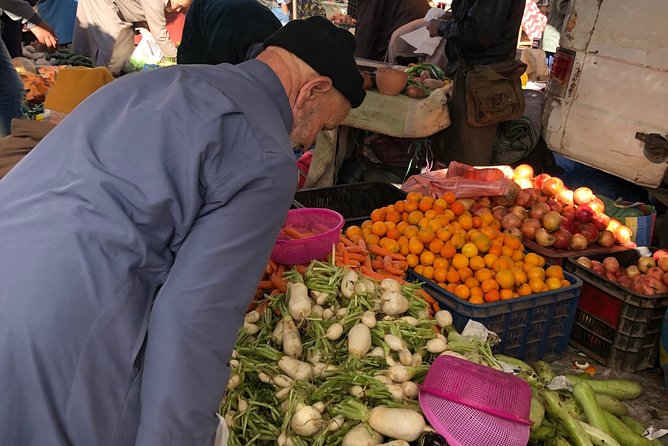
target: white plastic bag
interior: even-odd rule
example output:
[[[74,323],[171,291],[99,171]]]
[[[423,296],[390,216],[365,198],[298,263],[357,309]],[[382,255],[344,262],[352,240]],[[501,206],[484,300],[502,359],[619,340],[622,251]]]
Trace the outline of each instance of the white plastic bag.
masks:
[[[217,413],[219,420],[219,424],[216,435],[214,446],[227,446],[228,440],[228,435],[229,435],[227,426],[224,418]]]
[[[158,64],[163,59],[164,55],[156,41],[148,29],[138,28],[142,38],[141,40],[133,52],[131,57],[129,63],[134,70],[141,70],[146,65],[151,65]]]

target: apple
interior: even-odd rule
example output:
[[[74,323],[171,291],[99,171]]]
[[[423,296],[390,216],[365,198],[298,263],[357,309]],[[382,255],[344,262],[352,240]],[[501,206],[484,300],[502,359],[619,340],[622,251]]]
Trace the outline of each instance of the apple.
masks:
[[[562,205],[567,206],[573,206],[574,204],[574,192],[565,188],[561,190],[557,196],[557,199]]]
[[[662,256],[664,257],[659,257],[657,261],[656,259],[657,266],[663,270],[664,272],[668,272],[668,256]]]
[[[575,233],[585,236],[589,243],[595,243],[598,239],[598,231],[593,223],[582,223],[576,227]]]
[[[558,201],[553,198],[548,198],[547,202],[546,202],[550,209],[556,212],[561,213],[563,209],[563,206]]]
[[[660,280],[664,272],[661,268],[657,267],[652,267],[645,273]]]
[[[614,274],[620,271],[620,265],[618,261],[615,257],[607,257],[602,261],[603,265],[608,273],[610,273]]]
[[[590,223],[593,221],[594,213],[591,209],[585,206],[580,206],[575,213],[575,220],[581,223]]]
[[[534,172],[533,168],[529,165],[527,164],[521,164],[514,169],[514,178],[518,179],[521,178],[529,179],[533,178]]]
[[[581,250],[586,249],[588,245],[588,241],[586,237],[584,235],[575,233],[572,237],[570,244],[570,249],[575,250]],[[592,263],[593,265],[593,260]]]
[[[646,257],[641,257],[638,261],[638,267],[641,272],[641,273],[645,273],[650,269],[655,267],[656,266],[656,262],[653,257],[644,256]]]
[[[614,246],[615,242],[614,234],[612,232],[605,230],[604,230],[599,234],[598,239],[598,244],[603,247],[607,247],[606,248]]]
[[[537,176],[533,179],[533,181],[534,187],[539,190],[542,190],[545,181],[552,177],[548,174],[541,174]]]
[[[540,228],[536,233],[536,242],[540,245],[544,247],[548,247],[552,246],[556,242],[556,238],[548,232],[545,228]]]
[[[560,214],[554,211],[548,211],[543,217],[542,221],[543,227],[549,231],[553,231],[559,228],[560,224],[561,224],[562,218]]]
[[[556,240],[553,246],[556,249],[569,249],[572,236],[570,232],[562,228],[555,230],[552,234],[556,239]]]
[[[541,189],[544,194],[549,197],[554,197],[558,195],[560,191],[564,188],[564,184],[562,180],[556,177],[552,177],[546,179],[543,184]]]
[[[542,220],[546,213],[550,211],[550,206],[546,203],[536,203],[531,207],[530,212],[530,217],[538,220]]]
[[[605,210],[605,206],[603,202],[599,198],[595,197],[588,204],[588,205],[594,213],[595,215],[602,214],[603,214]]]
[[[574,192],[574,202],[579,205],[587,204],[595,197],[591,189],[586,187],[579,187]]]

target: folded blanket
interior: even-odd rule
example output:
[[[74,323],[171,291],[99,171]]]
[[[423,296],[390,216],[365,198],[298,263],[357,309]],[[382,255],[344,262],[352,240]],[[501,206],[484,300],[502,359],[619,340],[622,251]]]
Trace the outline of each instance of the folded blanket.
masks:
[[[530,154],[535,147],[539,137],[530,119],[524,115],[519,118],[499,124],[497,132],[497,137],[493,149],[494,161],[498,164],[512,164],[524,158]]]

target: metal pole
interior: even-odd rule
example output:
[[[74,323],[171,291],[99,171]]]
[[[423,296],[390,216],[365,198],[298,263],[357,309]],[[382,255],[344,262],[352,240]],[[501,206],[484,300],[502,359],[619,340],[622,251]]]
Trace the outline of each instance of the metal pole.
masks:
[[[297,19],[298,17],[298,8],[297,1],[299,0],[292,0],[292,13],[293,19]]]

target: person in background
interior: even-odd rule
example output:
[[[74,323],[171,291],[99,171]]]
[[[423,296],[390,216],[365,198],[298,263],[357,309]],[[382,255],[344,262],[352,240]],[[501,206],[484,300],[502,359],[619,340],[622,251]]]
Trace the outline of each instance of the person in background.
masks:
[[[424,18],[430,6],[427,0],[359,0],[355,33],[358,43],[355,57],[380,61],[385,59],[392,33],[401,26],[418,19]]]
[[[52,25],[55,31],[60,45],[65,45],[72,42],[74,27],[75,23],[78,0],[39,0],[38,5],[38,11],[41,17]]]
[[[114,74],[118,74],[128,62],[134,49],[134,27],[141,25],[147,27],[162,51],[165,57],[175,58],[177,54],[176,47],[169,37],[166,27],[165,11],[178,11],[189,6],[192,0],[79,0],[73,38],[72,52],[92,57],[94,66],[105,66]]]
[[[0,137],[4,137],[10,133],[11,120],[22,116],[23,99],[25,92],[22,81],[15,70],[4,42],[0,38]],[[51,27],[36,13],[28,2],[23,0],[0,0],[0,13],[5,12],[12,14],[24,22],[40,43],[52,48],[57,45],[57,39]],[[4,24],[0,21],[0,32]]]
[[[445,51],[448,58],[449,75],[453,80],[452,96],[449,106],[451,126],[433,138],[433,145],[439,159],[447,163],[453,160],[476,166],[491,164],[497,124],[480,127],[473,127],[468,123],[466,113],[466,75],[473,65],[488,65],[500,62],[511,61],[516,58],[518,36],[525,7],[525,0],[452,0],[452,17],[448,20],[433,20],[427,25],[432,37],[440,36],[446,39]]]
[[[309,146],[321,130],[335,128],[364,98],[363,81],[354,60],[355,37],[320,16],[306,20],[293,21],[265,41],[265,49],[256,59],[237,65],[182,65],[130,74],[108,84],[83,101],[0,181],[0,394],[6,403],[0,405],[0,446],[212,446],[219,421],[216,415],[229,375],[228,363],[245,313],[296,191],[297,175],[292,146]]]
[[[548,58],[548,66],[551,67],[554,56],[559,45],[561,31],[562,31],[566,14],[569,6],[569,0],[552,0],[546,26],[542,37],[541,46]]]
[[[289,7],[289,3],[286,3],[282,0],[277,0],[278,7],[273,7],[271,10],[273,14],[277,17],[283,26],[287,24],[290,20],[291,16],[291,12]]]
[[[177,64],[213,64],[226,63],[237,64],[255,57],[261,51],[264,40],[272,34],[280,29],[282,25],[270,10],[256,0],[196,0],[187,13],[182,40],[177,53]]]
[[[298,18],[303,19],[318,16],[326,17],[326,11],[319,0],[294,0],[297,1]],[[291,0],[276,0],[282,12],[287,14],[290,18],[292,14],[292,4]]]

